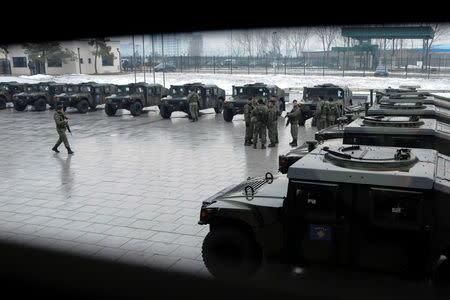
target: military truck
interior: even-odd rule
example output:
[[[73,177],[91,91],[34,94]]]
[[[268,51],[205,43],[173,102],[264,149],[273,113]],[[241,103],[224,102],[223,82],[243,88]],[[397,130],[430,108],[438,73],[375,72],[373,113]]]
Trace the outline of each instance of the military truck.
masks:
[[[255,83],[253,84],[248,84],[241,86],[232,86],[232,96],[225,100],[224,103],[223,117],[225,121],[230,122],[233,120],[234,115],[244,113],[244,107],[250,97],[256,97],[257,100],[262,99],[267,103],[274,95],[278,99],[279,115],[285,110],[285,100],[286,94],[284,90],[275,85],[269,85],[262,83]]]
[[[22,92],[14,94],[13,97],[14,108],[18,111],[23,111],[28,105],[32,105],[36,111],[42,111],[46,110],[48,103],[52,109],[53,108],[52,101],[54,95],[60,92],[62,88],[62,85],[54,82],[40,82],[42,83],[25,84]]]
[[[109,84],[100,84],[93,82],[88,82],[75,85],[70,85],[67,89],[67,94],[59,95],[55,98],[54,102],[58,102],[63,104],[64,108],[70,107],[74,107],[81,113],[87,113],[89,109],[95,110],[98,105],[104,104],[104,100],[106,96],[108,96],[115,91],[115,85]]]
[[[444,167],[450,163],[450,157],[439,154],[436,150],[337,144],[323,145],[307,154],[289,168],[287,175],[273,175],[269,173],[262,177],[250,178],[238,184],[226,188],[202,202],[198,224],[209,225],[209,231],[203,242],[202,255],[206,267],[213,276],[220,278],[253,276],[263,264],[280,263],[308,268],[314,266],[331,266],[340,268],[387,272],[399,275],[403,274],[431,277],[441,255],[450,255],[450,201],[450,178]]]
[[[13,95],[19,93],[24,90],[23,89],[23,85],[24,84],[13,81],[11,82],[1,82],[0,85],[0,109],[5,109],[8,102],[13,102]]]
[[[115,93],[109,96],[105,97],[105,111],[108,116],[112,116],[115,115],[118,109],[125,109],[130,111],[131,115],[138,116],[143,112],[143,108],[151,106],[158,105],[161,98],[166,96],[169,91],[163,86],[159,84],[149,84],[142,82],[137,83],[132,83],[125,85],[118,85]]]
[[[310,118],[313,118],[312,122],[312,126],[315,126],[316,122],[315,117],[315,112],[317,105],[319,96],[322,96],[325,101],[332,97],[334,102],[338,102],[342,112],[346,108],[353,105],[352,95],[352,91],[347,87],[342,87],[329,83],[326,84],[318,85],[311,87],[303,87],[303,97],[299,104],[301,104],[300,109],[301,109],[302,117],[299,122],[299,125],[304,125],[305,121]]]
[[[72,107],[76,103],[80,103],[74,101],[76,100],[74,95],[78,94],[81,90],[80,88],[80,84],[75,84],[71,83],[69,84],[65,84],[62,88],[62,89],[61,93],[54,95],[53,100],[53,106],[55,106],[59,104],[63,106],[64,111],[66,111],[67,107]],[[81,110],[81,111],[79,112],[84,111],[84,107],[80,107],[83,105],[79,105]]]
[[[167,119],[171,117],[172,112],[177,111],[181,111],[187,113],[189,118],[191,118],[190,114],[189,105],[187,98],[190,90],[195,90],[200,97],[200,101],[198,104],[198,109],[199,111],[203,109],[214,108],[216,113],[221,113],[223,109],[223,105],[225,98],[225,91],[217,86],[215,85],[208,85],[197,82],[198,83],[189,83],[182,85],[171,85],[169,95],[161,98],[159,105],[160,114],[163,118]]]

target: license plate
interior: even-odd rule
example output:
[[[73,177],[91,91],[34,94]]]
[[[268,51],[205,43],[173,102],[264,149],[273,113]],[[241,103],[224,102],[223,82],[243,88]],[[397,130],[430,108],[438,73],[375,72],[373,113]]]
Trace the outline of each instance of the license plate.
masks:
[[[327,241],[331,241],[331,228],[330,226],[318,225],[310,224],[310,240],[316,240]]]

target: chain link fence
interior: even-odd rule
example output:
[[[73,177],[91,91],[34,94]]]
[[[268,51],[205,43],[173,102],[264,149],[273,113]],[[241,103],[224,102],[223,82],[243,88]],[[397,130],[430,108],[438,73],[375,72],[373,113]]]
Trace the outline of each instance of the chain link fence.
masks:
[[[326,55],[322,53],[306,55],[300,58],[292,57],[267,57],[195,56],[164,56],[164,65],[161,57],[155,57],[153,64],[151,57],[146,58],[144,67],[141,57],[136,57],[133,65],[133,57],[122,57],[122,72],[145,71],[152,72],[155,65],[155,72],[170,72],[193,73],[228,74],[260,74],[304,75],[341,76],[373,76],[376,68],[373,58],[362,56],[349,56],[334,53]],[[450,54],[429,55],[428,64],[421,61],[422,55],[402,57],[378,57],[379,65],[386,65],[390,77],[413,78],[435,78],[450,77]]]

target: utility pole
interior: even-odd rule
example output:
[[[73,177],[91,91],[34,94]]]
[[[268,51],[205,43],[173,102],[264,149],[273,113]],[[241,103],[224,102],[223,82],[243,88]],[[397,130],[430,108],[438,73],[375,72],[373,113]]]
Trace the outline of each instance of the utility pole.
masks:
[[[162,52],[162,56],[163,72],[163,86],[165,86],[165,68],[166,64],[165,66],[164,50],[164,45],[163,34],[161,34],[161,38]]]
[[[154,37],[152,33],[152,65],[153,73],[154,85],[155,83],[155,72],[154,59],[155,55],[154,50]]]
[[[146,84],[145,68],[145,57],[144,42],[144,35],[142,35],[142,41],[143,45],[142,43],[143,58],[142,62],[143,66],[144,77],[144,81]]]
[[[81,60],[80,53],[80,49],[78,46],[77,51],[78,49],[78,55],[79,69],[79,73],[82,74],[81,71]]]
[[[133,46],[133,68],[134,72],[135,82],[136,84],[136,65],[135,50],[135,44],[134,35],[132,36]]]

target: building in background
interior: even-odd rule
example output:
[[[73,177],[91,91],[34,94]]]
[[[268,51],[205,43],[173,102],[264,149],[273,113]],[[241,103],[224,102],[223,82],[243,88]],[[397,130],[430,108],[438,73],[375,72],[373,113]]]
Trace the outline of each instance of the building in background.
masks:
[[[89,40],[84,40],[64,41],[59,43],[63,49],[66,48],[74,53],[77,59],[57,62],[45,62],[45,74],[53,75],[68,74],[95,74],[95,55],[93,54],[94,48],[88,44]],[[22,45],[17,44],[15,45],[9,45],[7,58],[9,62],[11,71],[11,75],[15,76],[26,75],[33,75],[36,71],[33,72],[30,68],[29,60]],[[116,73],[120,72],[120,41],[116,40],[107,41],[107,45],[111,47],[111,53],[114,55],[110,57],[97,57],[97,74]],[[0,54],[0,59],[5,59],[4,54]],[[40,71],[39,73],[44,73],[44,71]]]

